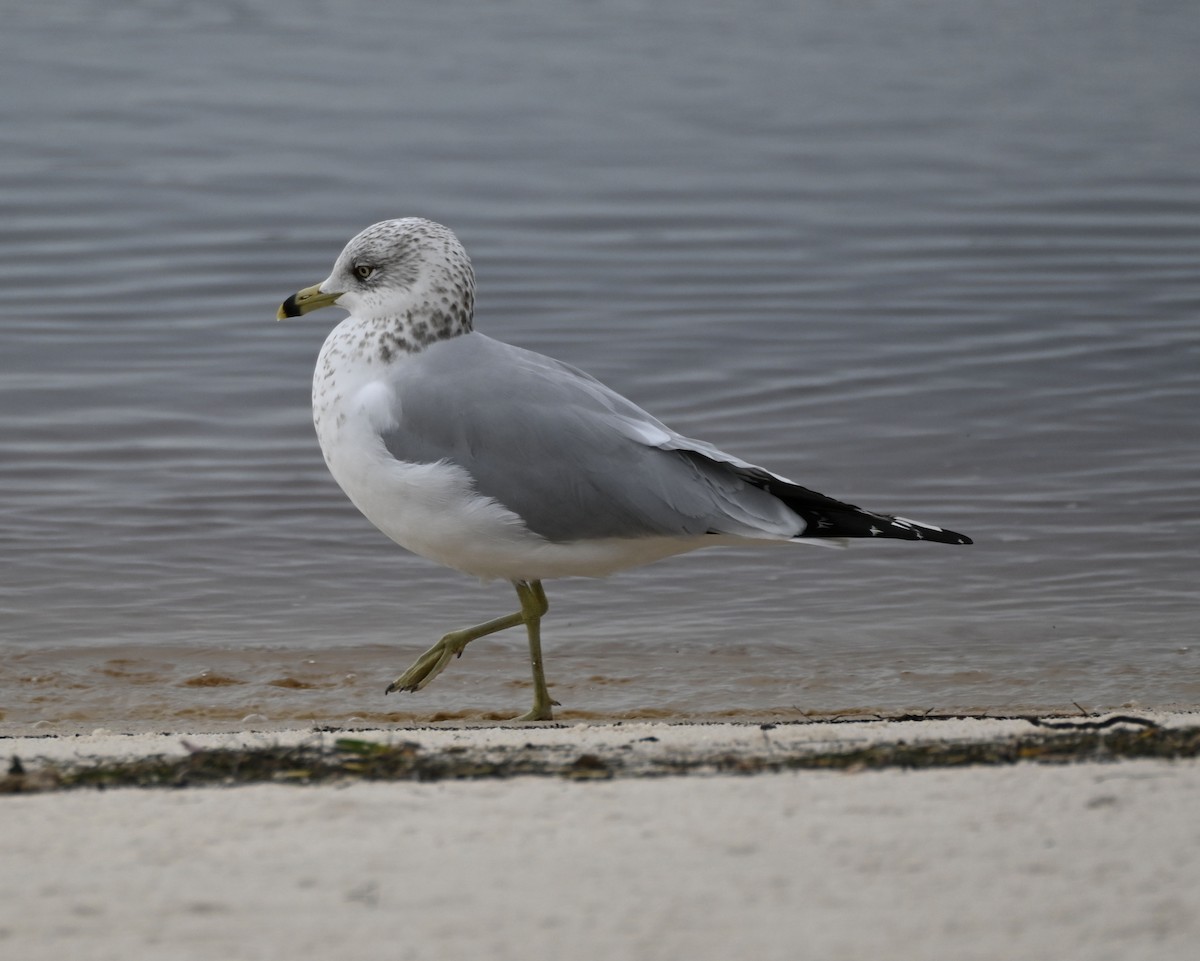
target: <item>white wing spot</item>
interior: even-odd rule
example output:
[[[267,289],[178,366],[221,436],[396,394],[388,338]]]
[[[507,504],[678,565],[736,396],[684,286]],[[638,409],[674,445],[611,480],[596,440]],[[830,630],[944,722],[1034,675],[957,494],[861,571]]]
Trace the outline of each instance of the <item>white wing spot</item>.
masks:
[[[933,525],[897,516],[895,520],[910,527],[922,528],[942,533],[943,529]]]

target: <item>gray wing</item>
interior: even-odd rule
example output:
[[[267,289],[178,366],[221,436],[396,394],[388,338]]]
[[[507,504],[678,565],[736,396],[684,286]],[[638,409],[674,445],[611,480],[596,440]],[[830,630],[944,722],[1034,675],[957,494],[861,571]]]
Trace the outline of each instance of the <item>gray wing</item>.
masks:
[[[800,535],[806,524],[779,497],[763,488],[767,481],[787,482],[706,445],[680,436],[587,374],[552,359],[472,333],[430,345],[392,382],[400,407],[399,427],[382,435],[388,451],[399,460],[419,463],[452,462],[469,472],[479,493],[494,499],[521,517],[531,530],[555,542],[607,537],[696,536],[712,533],[783,537]]]

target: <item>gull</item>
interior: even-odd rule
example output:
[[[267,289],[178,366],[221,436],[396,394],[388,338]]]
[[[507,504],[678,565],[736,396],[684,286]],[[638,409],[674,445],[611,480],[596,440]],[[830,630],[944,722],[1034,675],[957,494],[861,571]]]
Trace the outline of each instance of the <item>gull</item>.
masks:
[[[501,342],[473,330],[475,278],[468,254],[450,229],[427,219],[405,218],[374,223],[347,243],[327,279],[287,297],[277,313],[280,320],[335,305],[350,312],[328,335],[316,361],[312,395],[314,424],[324,459],[337,483],[361,513],[394,542],[415,554],[478,578],[511,581],[521,610],[445,635],[390,684],[385,693],[421,690],[475,639],[523,624],[527,632],[533,681],[533,707],[517,721],[552,721],[554,702],[544,676],[539,623],[548,610],[543,580],[575,576],[599,577],[700,548],[721,545],[843,545],[846,538],[890,538],[970,545],[968,536],[909,519],[867,511],[816,492],[698,440],[679,434],[585,372],[549,357]]]

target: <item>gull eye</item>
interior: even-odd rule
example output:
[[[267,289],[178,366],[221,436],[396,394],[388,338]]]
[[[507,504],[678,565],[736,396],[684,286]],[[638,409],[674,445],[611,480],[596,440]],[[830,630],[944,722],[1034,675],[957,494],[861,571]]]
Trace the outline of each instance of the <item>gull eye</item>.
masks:
[[[360,280],[366,280],[375,272],[375,268],[373,266],[365,264],[360,264],[353,267],[353,274]]]

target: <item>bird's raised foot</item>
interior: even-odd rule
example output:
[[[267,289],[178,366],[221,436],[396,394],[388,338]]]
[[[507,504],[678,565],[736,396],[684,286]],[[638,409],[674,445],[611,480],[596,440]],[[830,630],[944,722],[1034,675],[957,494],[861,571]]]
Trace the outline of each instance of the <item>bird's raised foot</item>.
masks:
[[[471,631],[454,631],[445,635],[422,655],[402,674],[387,687],[384,695],[396,692],[414,692],[422,689],[444,670],[454,657],[460,656],[467,643],[476,637]]]

